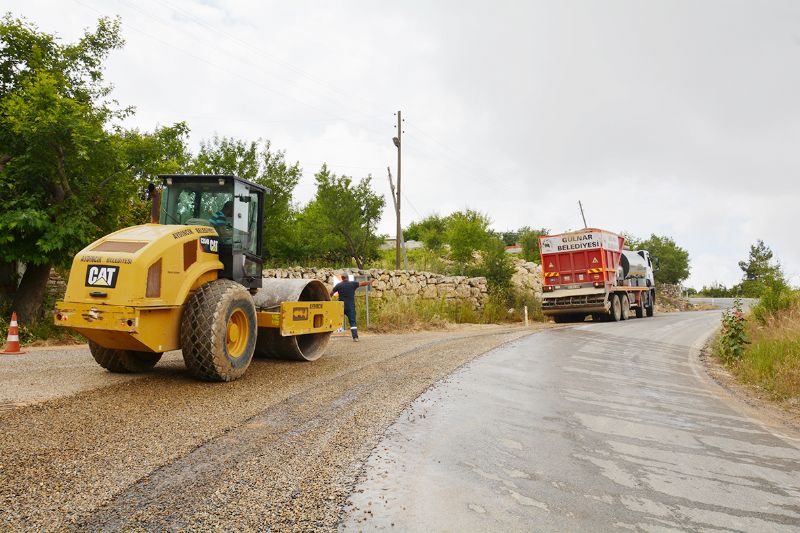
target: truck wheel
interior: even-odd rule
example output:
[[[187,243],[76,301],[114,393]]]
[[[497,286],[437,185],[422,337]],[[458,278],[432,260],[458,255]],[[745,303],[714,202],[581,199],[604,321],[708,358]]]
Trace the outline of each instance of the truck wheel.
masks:
[[[251,362],[255,347],[257,322],[254,302],[248,290],[239,284],[227,279],[222,279],[207,283],[198,289],[185,306],[182,318],[180,335],[183,357],[189,371],[197,378],[208,381],[232,381],[242,376]]]
[[[648,303],[645,308],[646,316],[649,317],[653,317],[655,308],[655,294],[652,290],[648,295]]]
[[[630,305],[629,298],[627,294],[622,294],[620,298],[620,308],[621,320],[628,320],[630,316]]]
[[[614,294],[611,296],[611,300],[610,321],[617,322],[621,320],[621,306],[620,301],[618,295]]]
[[[636,307],[635,312],[637,318],[643,318],[645,313],[644,306],[646,299],[645,293],[642,293],[641,297],[640,304]]]
[[[162,353],[141,352],[129,350],[106,348],[99,345],[92,341],[89,341],[89,348],[94,358],[99,365],[113,373],[136,373],[148,371],[154,367],[161,358]]]

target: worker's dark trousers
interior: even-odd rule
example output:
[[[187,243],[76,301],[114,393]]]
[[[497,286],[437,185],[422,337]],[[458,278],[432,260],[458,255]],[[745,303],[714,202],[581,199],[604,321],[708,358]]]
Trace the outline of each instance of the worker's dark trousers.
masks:
[[[358,337],[358,333],[356,321],[356,310],[355,306],[351,306],[345,305],[344,312],[348,319],[352,336],[354,339]]]

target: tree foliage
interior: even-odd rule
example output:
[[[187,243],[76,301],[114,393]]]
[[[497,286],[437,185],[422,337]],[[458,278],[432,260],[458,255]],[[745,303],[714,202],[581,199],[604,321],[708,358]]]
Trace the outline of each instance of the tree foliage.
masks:
[[[125,179],[115,137],[107,127],[112,119],[124,116],[128,110],[114,110],[103,100],[110,90],[103,82],[103,62],[111,51],[123,45],[118,20],[100,19],[96,30],[87,33],[74,44],[60,44],[54,36],[40,32],[32,25],[6,15],[0,23],[0,189],[4,195],[5,208],[0,215],[0,262],[20,261],[29,265],[14,301],[21,320],[32,321],[39,313],[44,282],[52,263],[65,265],[86,242],[115,228],[131,194],[131,180]]]
[[[522,256],[526,261],[539,263],[541,261],[540,248],[540,237],[549,235],[550,231],[544,228],[538,229],[532,229],[528,227],[523,227],[519,233],[519,241],[522,246]]]
[[[411,223],[407,229],[403,231],[404,241],[414,240],[423,242],[428,249],[433,250],[438,250],[445,244],[447,227],[446,226],[446,220],[434,213],[418,222]]]
[[[482,264],[478,272],[481,275],[486,277],[489,288],[494,294],[507,294],[511,288],[511,280],[514,273],[515,269],[509,256],[505,251],[505,245],[504,241],[497,237],[492,236],[487,241],[485,247]]]
[[[354,184],[352,178],[344,175],[338,177],[324,165],[315,176],[317,188],[316,195],[303,211],[300,220],[305,237],[305,243],[315,243],[318,251],[334,261],[349,257],[354,260],[358,268],[364,268],[366,261],[377,257],[377,249],[382,240],[376,233],[378,223],[385,205],[385,199],[374,192],[371,186],[371,175]]]
[[[659,267],[655,273],[655,280],[659,283],[678,284],[687,279],[690,273],[689,252],[677,245],[673,239],[669,237],[652,234],[649,238],[638,242],[636,249],[642,249],[650,252],[651,257],[658,259]]]
[[[788,288],[779,262],[773,261],[774,253],[760,238],[750,248],[748,259],[739,262],[738,264],[743,273],[742,281],[738,287],[738,291],[742,296],[756,298],[761,297],[766,290],[779,293]]]
[[[128,209],[122,212],[118,225],[124,227],[149,222],[151,204],[146,194],[148,185],[154,182],[159,174],[176,174],[185,172],[191,158],[187,145],[189,129],[185,123],[181,122],[174,125],[160,127],[151,133],[134,130],[118,131],[116,137],[119,156],[122,160],[121,173],[132,181],[131,185],[134,193],[128,199]]]
[[[489,227],[491,220],[488,216],[475,210],[468,209],[453,213],[446,218],[446,238],[449,245],[451,258],[462,263],[472,261],[474,252],[485,249],[489,241]]]
[[[264,254],[267,259],[292,260],[305,257],[303,247],[299,242],[300,236],[297,226],[299,213],[293,201],[293,193],[302,175],[302,169],[298,162],[291,164],[287,162],[283,151],[273,149],[270,140],[249,142],[232,138],[215,136],[212,140],[202,141],[198,153],[189,166],[189,172],[199,174],[233,175],[255,182],[269,189],[265,199],[264,210]]]

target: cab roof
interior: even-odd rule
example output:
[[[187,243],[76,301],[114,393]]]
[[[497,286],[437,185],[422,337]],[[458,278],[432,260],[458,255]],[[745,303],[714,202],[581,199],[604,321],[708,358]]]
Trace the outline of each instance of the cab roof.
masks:
[[[270,190],[262,185],[256,183],[233,175],[213,174],[165,174],[163,175],[158,175],[158,178],[164,181],[168,178],[178,182],[197,182],[218,180],[223,179],[227,181],[238,181],[248,185],[251,189],[255,189],[265,193],[269,194]]]

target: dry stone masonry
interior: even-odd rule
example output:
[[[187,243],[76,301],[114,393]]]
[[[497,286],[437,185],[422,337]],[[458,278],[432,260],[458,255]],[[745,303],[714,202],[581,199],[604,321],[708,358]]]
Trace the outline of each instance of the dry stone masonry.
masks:
[[[419,297],[427,299],[468,300],[477,308],[482,307],[488,297],[488,290],[486,277],[449,276],[425,272],[376,269],[363,270],[347,269],[346,272],[359,276],[364,276],[375,281],[370,290],[370,298],[399,297]],[[337,281],[333,276],[338,276],[346,271],[342,269],[291,267],[279,269],[264,269],[263,276],[267,278],[318,279],[330,287]]]
[[[375,269],[362,270],[352,269],[308,268],[296,266],[287,268],[273,269],[264,269],[263,276],[267,278],[318,279],[331,287],[338,280],[333,277],[345,272],[375,280],[369,292],[371,298],[398,297],[417,297],[427,299],[444,299],[448,301],[465,300],[471,302],[475,308],[482,308],[488,297],[488,288],[486,278],[482,277],[450,276],[427,272]],[[512,284],[521,290],[530,291],[540,297],[542,291],[541,268],[537,263],[515,260],[515,272],[512,277]]]

